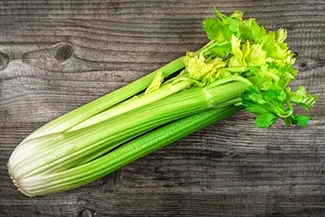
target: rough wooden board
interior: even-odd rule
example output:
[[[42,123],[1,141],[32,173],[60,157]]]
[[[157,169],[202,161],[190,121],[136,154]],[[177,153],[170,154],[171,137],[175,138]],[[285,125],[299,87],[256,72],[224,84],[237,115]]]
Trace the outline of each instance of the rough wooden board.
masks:
[[[134,0],[120,1],[32,1],[14,0],[0,2],[0,181],[0,216],[41,216],[70,217],[81,215],[81,211],[86,208],[92,211],[98,216],[217,216],[300,217],[325,215],[324,173],[325,131],[324,109],[325,81],[325,4],[324,0],[258,1],[254,0],[202,1],[187,0],[147,1]],[[241,113],[152,154],[98,181],[76,190],[44,197],[27,198],[15,189],[6,172],[6,164],[11,152],[22,139],[42,124],[72,109],[142,76],[190,50],[195,50],[207,41],[200,22],[205,18],[213,15],[212,4],[228,14],[237,8],[245,11],[245,17],[255,17],[270,30],[285,26],[289,31],[289,45],[298,54],[296,66],[301,72],[294,85],[305,84],[311,92],[318,94],[320,98],[312,111],[313,119],[307,128],[287,128],[279,124],[270,129],[254,129],[251,115]]]

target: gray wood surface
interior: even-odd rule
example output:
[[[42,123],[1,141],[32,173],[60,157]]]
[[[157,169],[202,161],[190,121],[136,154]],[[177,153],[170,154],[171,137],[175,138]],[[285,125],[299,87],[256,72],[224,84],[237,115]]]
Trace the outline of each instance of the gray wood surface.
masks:
[[[212,1],[180,0],[159,0],[85,1],[71,0],[67,1],[51,0],[9,0],[0,2],[0,217],[18,216],[31,217],[61,217],[88,216],[81,211],[87,209],[97,216],[121,217],[126,216],[184,216],[189,217],[212,216],[228,217],[232,216],[281,217],[325,217],[325,143],[325,100],[325,0],[260,1],[256,0],[220,0]],[[195,50],[207,41],[201,22],[206,18],[213,15],[213,4],[227,14],[238,8],[245,11],[245,17],[254,17],[268,29],[287,28],[289,33],[288,41],[291,48],[297,55],[296,67],[301,71],[294,85],[305,84],[311,92],[319,95],[319,100],[311,112],[313,119],[307,128],[292,127],[287,129],[281,122],[270,129],[255,129],[252,116],[243,112],[139,160],[100,180],[81,188],[67,192],[42,197],[28,198],[17,191],[7,174],[6,164],[12,151],[22,139],[41,125],[62,114],[140,77],[190,50]]]

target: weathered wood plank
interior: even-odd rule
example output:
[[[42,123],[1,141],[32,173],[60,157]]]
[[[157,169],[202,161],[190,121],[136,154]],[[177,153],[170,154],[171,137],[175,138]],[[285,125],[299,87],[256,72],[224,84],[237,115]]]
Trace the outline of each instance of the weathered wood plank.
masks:
[[[31,1],[16,0],[0,2],[0,184],[0,216],[80,216],[83,209],[89,209],[98,216],[244,216],[273,217],[325,216],[324,174],[325,155],[325,123],[324,102],[325,88],[325,4],[323,0],[304,1],[300,0],[282,1],[229,0],[203,1],[182,0],[152,1],[131,0],[115,1],[51,1],[35,0]],[[201,23],[204,18],[213,15],[212,4],[228,14],[238,8],[246,12],[245,17],[255,17],[270,30],[282,27],[289,29],[288,41],[297,58],[296,67],[301,71],[293,86],[303,84],[320,97],[311,113],[314,118],[307,128],[287,128],[279,124],[270,129],[254,129],[252,115],[243,112],[213,126],[192,135],[162,150],[156,152],[98,181],[76,190],[43,197],[27,198],[16,190],[6,172],[6,164],[11,152],[22,139],[42,124],[74,108],[100,96],[144,75],[190,50],[195,50],[207,41]]]

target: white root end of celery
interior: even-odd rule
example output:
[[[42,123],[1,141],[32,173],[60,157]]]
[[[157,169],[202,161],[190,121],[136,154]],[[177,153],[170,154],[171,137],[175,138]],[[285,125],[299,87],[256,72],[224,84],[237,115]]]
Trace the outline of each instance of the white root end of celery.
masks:
[[[25,195],[26,196],[30,197],[34,197],[35,195],[29,193],[25,191],[23,191],[25,190],[21,188],[19,184],[14,178],[11,174],[10,170],[7,166],[8,173],[12,181],[17,188],[18,190],[19,191]]]

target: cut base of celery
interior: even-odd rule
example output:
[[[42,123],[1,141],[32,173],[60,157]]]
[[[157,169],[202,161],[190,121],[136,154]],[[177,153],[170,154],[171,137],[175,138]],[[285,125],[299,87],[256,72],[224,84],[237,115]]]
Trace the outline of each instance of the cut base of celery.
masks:
[[[10,170],[11,169],[7,168],[9,176],[10,176],[10,178],[14,184],[17,188],[17,190],[26,196],[30,197],[34,197],[36,195],[32,194],[31,194],[25,191],[25,190],[21,188],[19,184],[11,174]]]

